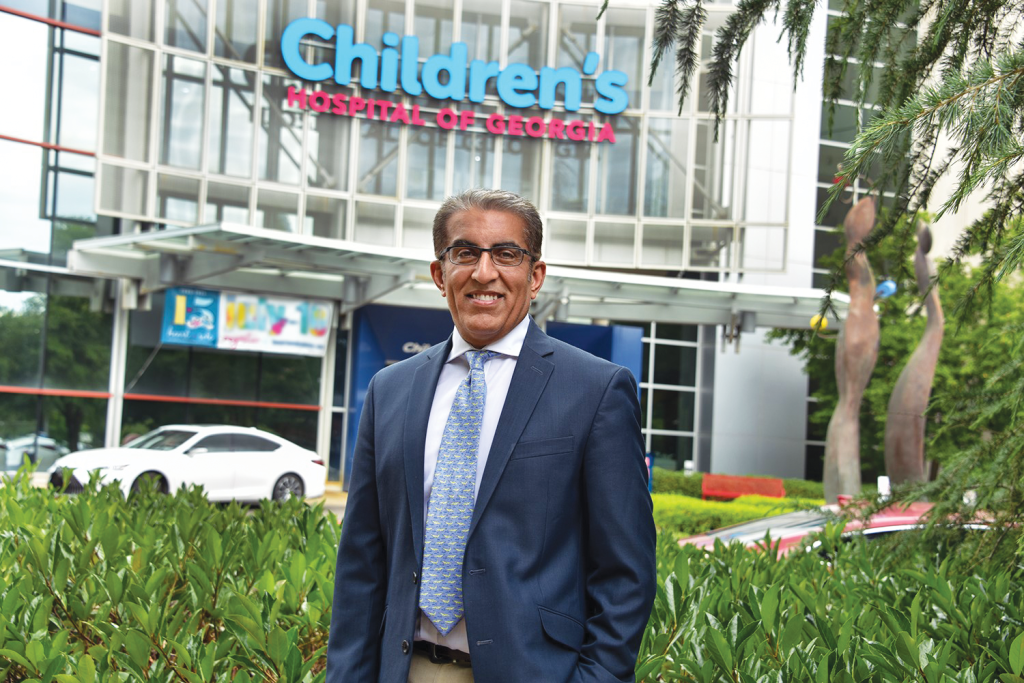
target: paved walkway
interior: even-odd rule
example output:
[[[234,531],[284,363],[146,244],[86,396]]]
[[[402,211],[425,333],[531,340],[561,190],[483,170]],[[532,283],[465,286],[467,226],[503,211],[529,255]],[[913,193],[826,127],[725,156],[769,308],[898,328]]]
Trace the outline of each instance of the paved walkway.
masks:
[[[324,508],[333,512],[340,520],[343,516],[345,511],[347,500],[347,492],[342,490],[340,482],[328,482],[325,496],[321,499],[314,499],[309,502],[317,503],[322,499],[325,503]]]

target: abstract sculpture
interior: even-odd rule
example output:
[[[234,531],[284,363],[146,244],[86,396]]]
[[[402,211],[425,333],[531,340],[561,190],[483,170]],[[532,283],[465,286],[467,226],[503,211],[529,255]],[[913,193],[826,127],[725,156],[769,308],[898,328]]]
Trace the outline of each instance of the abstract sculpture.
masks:
[[[924,457],[925,414],[943,337],[944,319],[937,285],[932,285],[933,268],[927,256],[932,242],[930,231],[922,222],[918,224],[918,247],[915,253],[915,273],[919,291],[925,295],[924,304],[927,315],[927,321],[922,339],[898,379],[889,400],[884,441],[886,472],[893,484],[926,481]]]
[[[861,400],[877,359],[879,336],[879,323],[873,308],[875,284],[865,251],[854,252],[871,231],[875,220],[875,203],[870,197],[865,197],[852,207],[844,221],[847,260],[845,269],[849,285],[850,302],[846,322],[837,339],[835,369],[838,388],[838,402],[827,429],[824,471],[824,489],[826,502],[835,503],[839,494],[855,495],[860,492],[861,479],[860,464],[860,432],[859,417]]]

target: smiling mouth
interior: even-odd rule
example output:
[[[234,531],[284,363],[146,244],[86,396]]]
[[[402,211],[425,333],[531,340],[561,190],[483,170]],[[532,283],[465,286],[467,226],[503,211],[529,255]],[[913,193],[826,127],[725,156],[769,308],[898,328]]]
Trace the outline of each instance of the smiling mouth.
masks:
[[[500,295],[494,294],[471,294],[467,296],[473,300],[484,302],[496,301],[504,297]]]

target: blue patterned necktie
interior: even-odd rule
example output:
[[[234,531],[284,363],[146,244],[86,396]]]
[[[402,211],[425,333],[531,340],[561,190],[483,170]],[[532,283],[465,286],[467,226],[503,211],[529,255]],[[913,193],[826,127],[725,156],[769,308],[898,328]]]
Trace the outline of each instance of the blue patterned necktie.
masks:
[[[477,456],[486,392],[484,362],[499,354],[492,351],[469,350],[465,354],[470,364],[470,372],[458,387],[441,440],[429,501],[425,534],[420,607],[441,635],[447,635],[464,614],[462,594],[462,570],[466,540],[474,508],[477,471]]]

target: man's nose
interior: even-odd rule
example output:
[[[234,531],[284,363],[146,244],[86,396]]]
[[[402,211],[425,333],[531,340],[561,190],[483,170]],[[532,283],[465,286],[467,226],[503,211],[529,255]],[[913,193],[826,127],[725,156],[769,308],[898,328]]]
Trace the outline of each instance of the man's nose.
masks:
[[[491,252],[482,252],[474,270],[473,276],[476,281],[483,283],[491,282],[497,278],[498,274],[497,268],[491,258]]]

